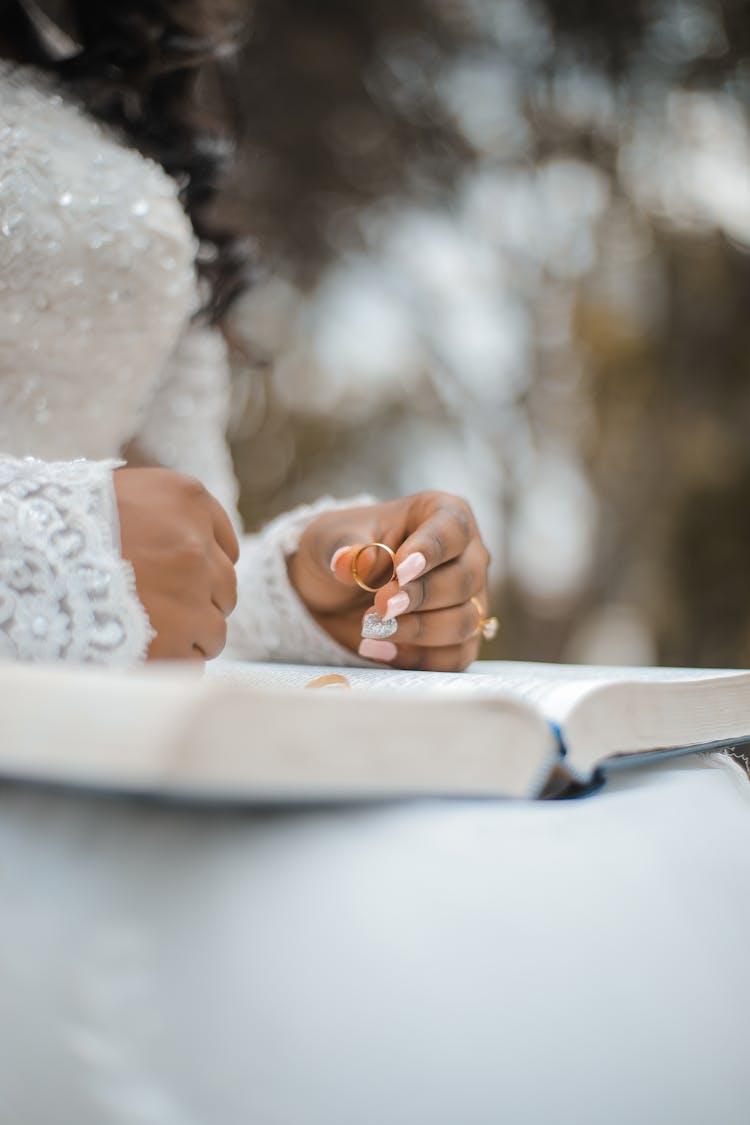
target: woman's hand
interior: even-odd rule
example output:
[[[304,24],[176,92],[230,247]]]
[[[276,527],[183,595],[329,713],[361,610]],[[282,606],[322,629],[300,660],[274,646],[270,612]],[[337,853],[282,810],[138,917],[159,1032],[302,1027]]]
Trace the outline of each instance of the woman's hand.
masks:
[[[137,592],[156,634],[149,648],[148,659],[208,659],[220,654],[226,640],[226,619],[237,602],[235,567],[239,552],[238,542],[227,513],[198,481],[163,468],[123,468],[114,473],[114,489],[119,514],[122,555],[134,566]]]
[[[444,493],[426,492],[405,498],[321,515],[309,524],[289,565],[290,580],[314,617],[338,642],[364,656],[404,669],[463,670],[476,658],[479,645],[479,613],[471,598],[475,597],[486,615],[488,554],[469,506],[463,499]],[[397,576],[372,595],[360,589],[351,574],[354,553],[368,542],[383,542],[395,551]],[[384,552],[366,551],[358,556],[358,573],[368,585],[377,586],[391,573],[391,562]],[[383,618],[396,618],[397,630],[388,640],[362,640],[363,616],[373,609]]]

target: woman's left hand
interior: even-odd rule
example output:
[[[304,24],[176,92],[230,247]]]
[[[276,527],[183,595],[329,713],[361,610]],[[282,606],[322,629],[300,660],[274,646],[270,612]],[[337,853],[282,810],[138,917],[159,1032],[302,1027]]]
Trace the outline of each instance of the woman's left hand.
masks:
[[[319,515],[305,530],[296,553],[288,560],[291,582],[315,619],[335,640],[363,656],[398,668],[449,671],[464,670],[477,656],[480,639],[480,615],[474,597],[482,608],[482,617],[488,616],[487,570],[490,556],[481,538],[472,510],[464,500],[446,493],[424,492],[405,498]],[[362,639],[363,616],[374,610],[383,618],[396,619],[397,629],[389,639]],[[353,555],[367,543],[386,543],[395,553],[397,575],[389,581],[392,563],[384,551],[362,551],[357,558],[358,575],[369,585],[381,587],[374,593],[366,593],[356,584],[352,570]]]

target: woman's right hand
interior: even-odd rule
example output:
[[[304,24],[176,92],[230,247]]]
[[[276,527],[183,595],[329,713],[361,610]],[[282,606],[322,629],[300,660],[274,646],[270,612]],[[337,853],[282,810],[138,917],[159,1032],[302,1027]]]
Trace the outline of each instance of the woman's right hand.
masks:
[[[164,468],[122,468],[114,472],[114,488],[119,515],[122,555],[133,566],[138,594],[156,634],[149,647],[148,659],[209,659],[220,654],[226,640],[226,620],[237,602],[237,585],[234,567],[239,555],[238,542],[227,513],[197,480]]]

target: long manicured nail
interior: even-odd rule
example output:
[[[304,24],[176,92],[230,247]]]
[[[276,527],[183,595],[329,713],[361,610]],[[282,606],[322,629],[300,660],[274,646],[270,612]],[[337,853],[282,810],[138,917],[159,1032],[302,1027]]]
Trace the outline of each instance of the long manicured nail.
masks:
[[[358,651],[360,656],[370,659],[383,662],[390,662],[396,657],[398,650],[396,645],[391,642],[386,640],[365,639],[360,642]]]
[[[404,590],[390,597],[386,604],[386,609],[385,618],[390,619],[395,618],[408,609],[410,601],[409,595]]]
[[[351,545],[345,545],[336,550],[331,558],[329,565],[332,572],[335,572],[336,563],[342,556],[351,549]]]
[[[413,552],[406,557],[396,568],[396,574],[401,587],[416,578],[422,573],[426,566],[426,557],[420,552]]]
[[[389,618],[382,618],[376,611],[371,611],[364,616],[361,632],[362,638],[377,639],[385,639],[393,635],[398,630],[398,625],[396,621]]]

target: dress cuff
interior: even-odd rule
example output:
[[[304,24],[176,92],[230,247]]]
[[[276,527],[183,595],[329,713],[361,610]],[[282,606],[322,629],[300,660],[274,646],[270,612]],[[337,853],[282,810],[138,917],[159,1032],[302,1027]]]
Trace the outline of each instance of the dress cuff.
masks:
[[[112,478],[115,461],[46,462],[31,458],[0,458],[0,652],[12,659],[129,665],[142,661],[153,634],[145,611],[137,595],[133,570],[119,552],[119,525]]]

